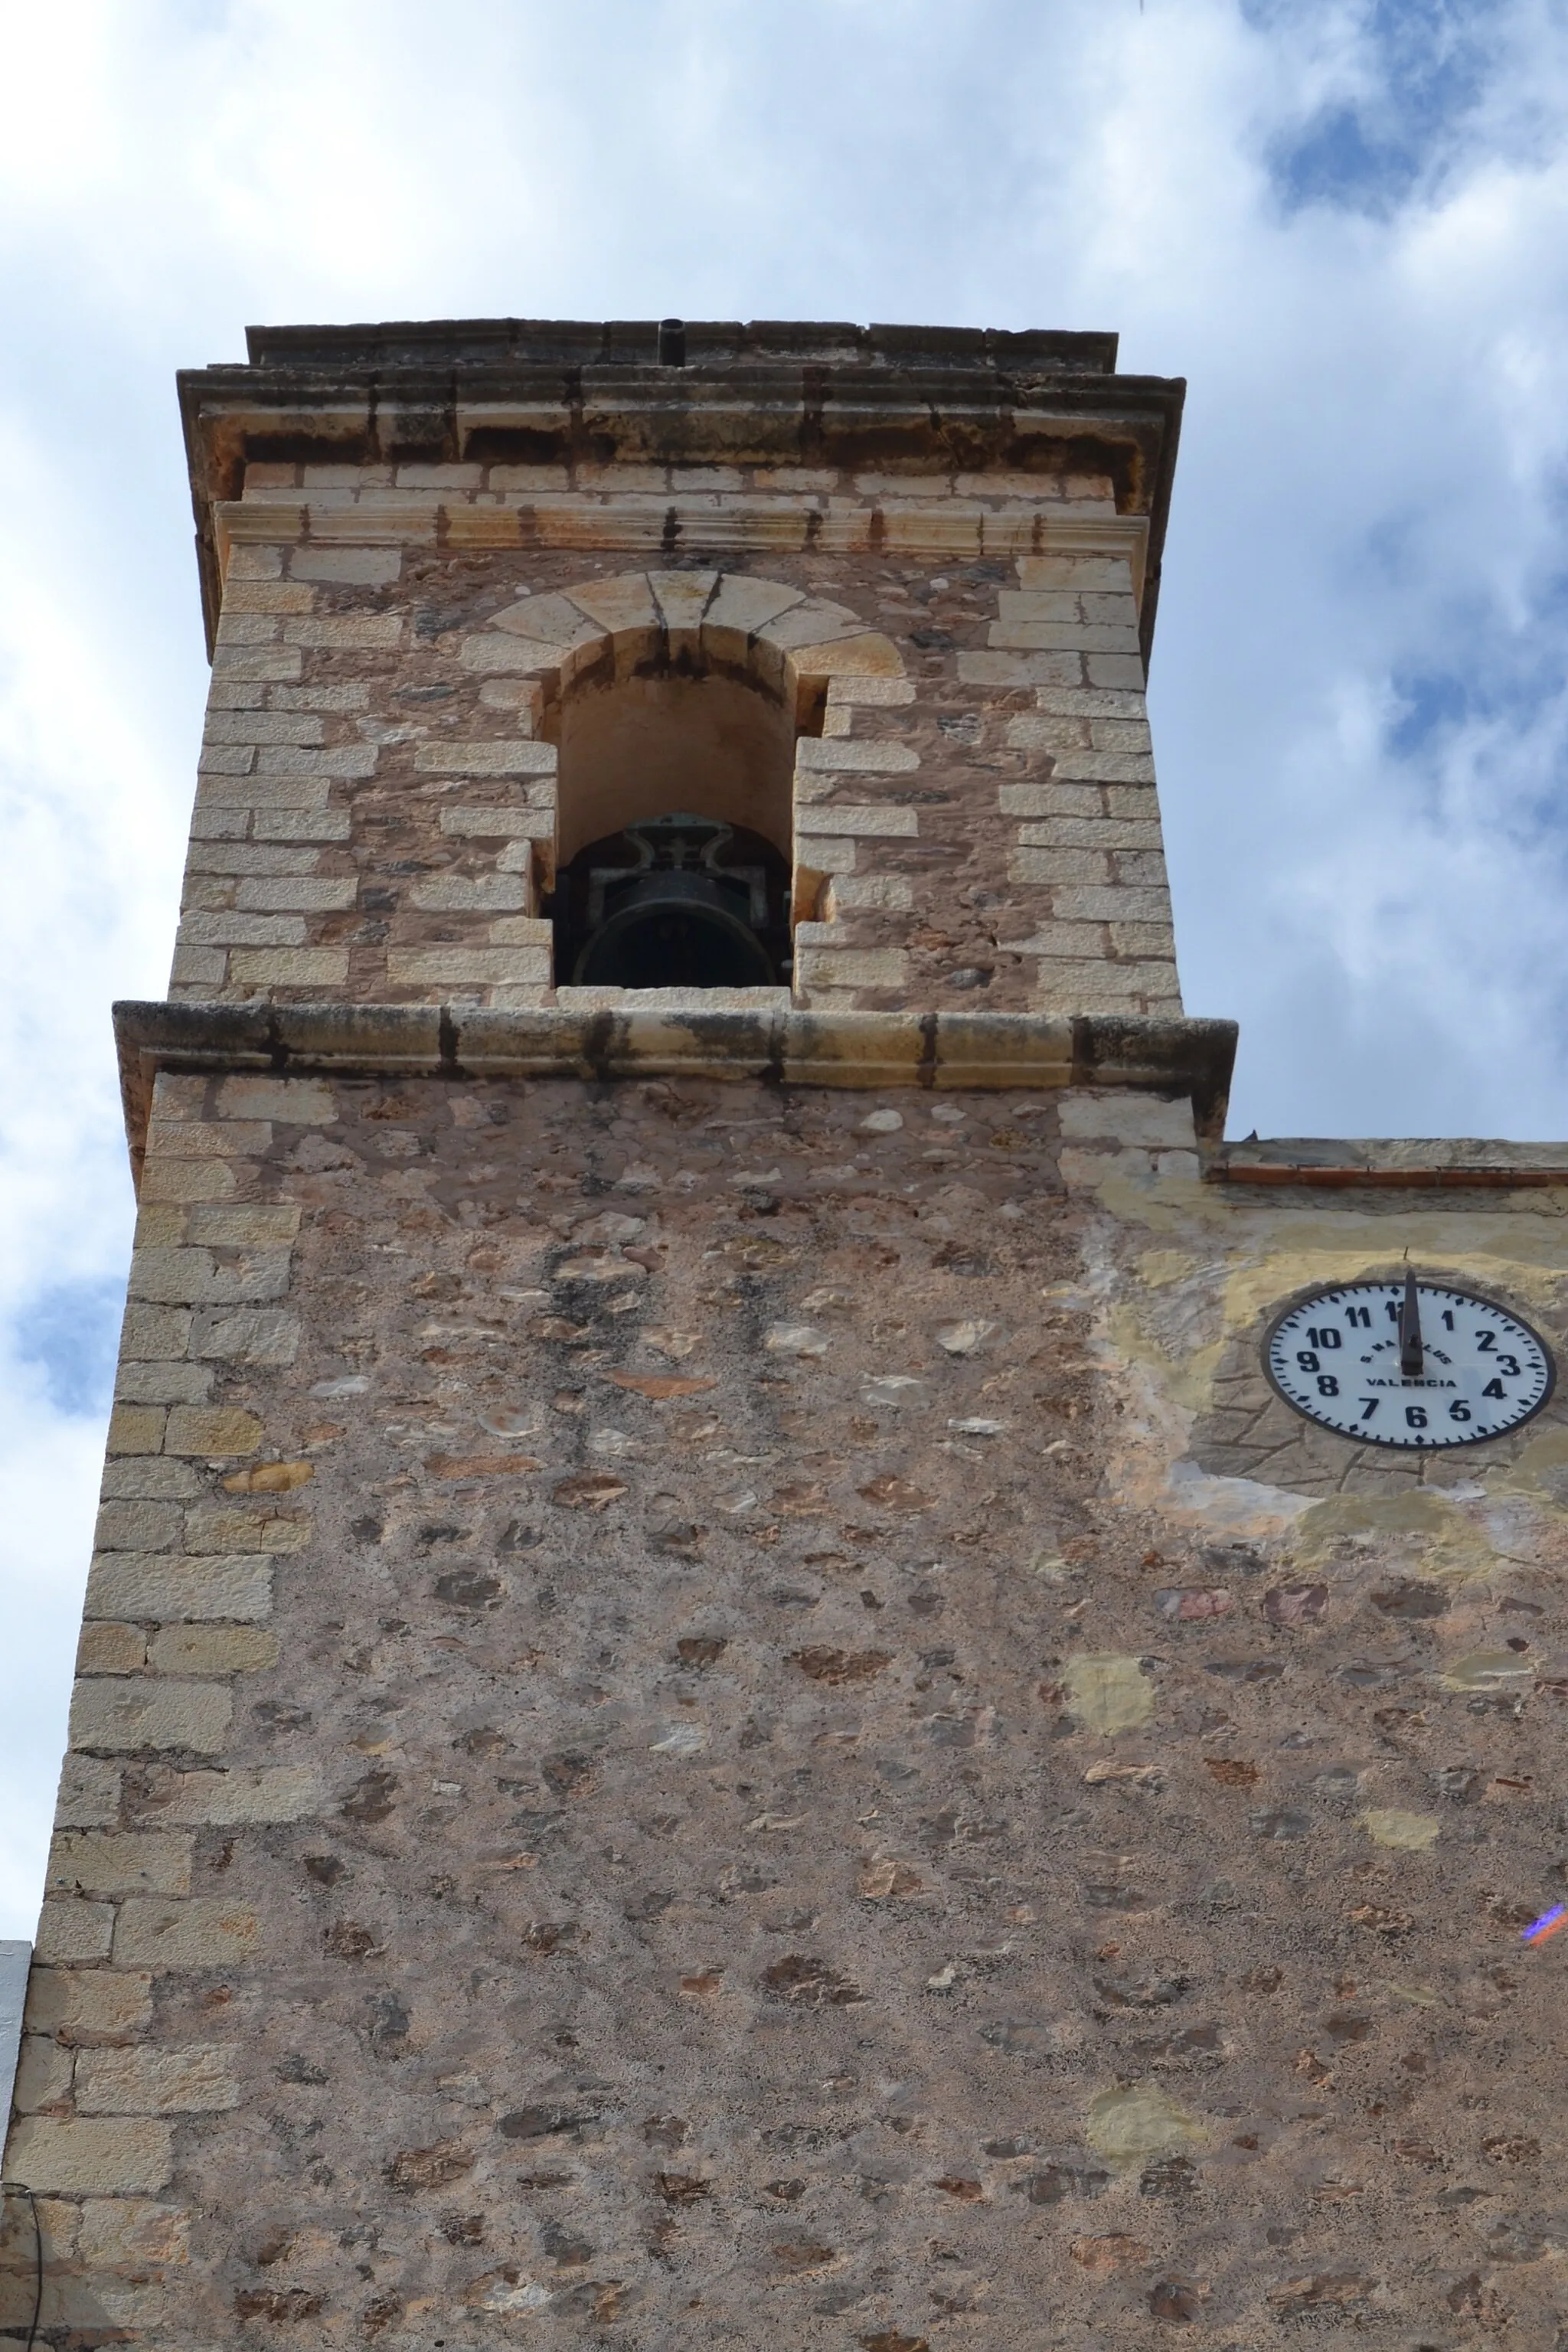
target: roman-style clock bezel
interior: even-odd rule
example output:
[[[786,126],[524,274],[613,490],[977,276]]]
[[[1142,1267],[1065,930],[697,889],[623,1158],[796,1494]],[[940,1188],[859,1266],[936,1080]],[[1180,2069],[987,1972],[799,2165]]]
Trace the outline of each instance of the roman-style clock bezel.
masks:
[[[1309,1425],[1351,1444],[1365,1444],[1406,1454],[1437,1454],[1510,1438],[1539,1415],[1554,1395],[1557,1369],[1552,1349],[1542,1333],[1511,1306],[1468,1283],[1402,1265],[1385,1272],[1362,1272],[1339,1283],[1317,1283],[1292,1295],[1271,1318],[1261,1340],[1261,1367],[1273,1392]],[[1539,1395],[1500,1424],[1479,1427],[1445,1416],[1408,1427],[1412,1409],[1436,1412],[1447,1399],[1451,1415],[1456,1401],[1476,1410],[1479,1398],[1465,1399],[1463,1379],[1445,1383],[1426,1367],[1428,1351],[1434,1364],[1448,1360],[1439,1326],[1445,1313],[1465,1310],[1501,1320],[1538,1352],[1544,1374]],[[1375,1375],[1361,1374],[1361,1382],[1378,1391],[1378,1404],[1403,1398],[1405,1411],[1397,1422],[1391,1412],[1381,1425],[1347,1425],[1346,1407],[1326,1404],[1320,1410],[1306,1388],[1323,1370],[1337,1378],[1340,1361],[1291,1376],[1301,1393],[1293,1393],[1276,1369],[1277,1342],[1282,1331],[1319,1303],[1333,1304],[1342,1316],[1349,1305],[1374,1309],[1375,1353],[1387,1359]],[[1416,1300],[1412,1339],[1425,1369],[1414,1378],[1400,1374],[1414,1292]],[[1390,1314],[1389,1291],[1402,1294],[1398,1326]],[[1500,1360],[1519,1360],[1504,1345]],[[1357,1395],[1363,1408],[1373,1400]]]

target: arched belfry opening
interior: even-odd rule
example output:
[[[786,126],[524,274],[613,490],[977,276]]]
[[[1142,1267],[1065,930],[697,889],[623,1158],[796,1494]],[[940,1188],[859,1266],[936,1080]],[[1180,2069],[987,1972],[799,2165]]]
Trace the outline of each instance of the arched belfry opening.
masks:
[[[505,914],[484,943],[542,961],[540,932],[549,925],[549,968],[518,985],[535,990],[803,990],[803,961],[827,952],[822,938],[844,907],[907,906],[908,882],[877,877],[867,865],[868,843],[906,839],[919,829],[913,808],[869,806],[861,776],[901,775],[920,763],[910,745],[878,741],[872,714],[903,709],[914,697],[898,647],[847,608],[789,583],[742,572],[661,570],[602,576],[512,602],[465,641],[464,666],[489,674],[486,699],[521,713],[522,745],[464,773],[527,776],[520,805],[501,811],[465,803],[443,814],[445,831],[507,841],[493,887],[504,893],[510,875],[529,874],[527,915]],[[443,907],[472,884],[467,875],[444,886]],[[843,985],[852,969],[840,954],[830,986]]]
[[[759,677],[686,651],[675,660],[665,641],[634,649],[630,668],[608,659],[572,680],[559,706],[560,793],[557,880],[550,905],[558,983],[595,987],[712,989],[773,987],[788,984],[793,772],[799,712]]]

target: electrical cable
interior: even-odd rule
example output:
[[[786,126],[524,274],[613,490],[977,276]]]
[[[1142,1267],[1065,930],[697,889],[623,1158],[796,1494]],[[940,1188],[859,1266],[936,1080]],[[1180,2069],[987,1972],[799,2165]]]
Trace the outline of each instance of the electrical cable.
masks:
[[[21,2184],[0,2183],[0,2195],[24,2197],[27,2200],[32,2216],[35,2248],[35,2296],[32,2315],[26,2336],[25,2352],[33,2352],[41,2317],[44,2279],[44,2266],[41,2226],[36,2196],[31,2189]]]

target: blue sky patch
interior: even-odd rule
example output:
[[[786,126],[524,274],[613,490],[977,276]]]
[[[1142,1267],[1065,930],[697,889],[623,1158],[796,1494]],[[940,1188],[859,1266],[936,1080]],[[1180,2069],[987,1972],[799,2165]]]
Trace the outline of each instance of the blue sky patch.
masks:
[[[1416,757],[1440,730],[1459,724],[1473,709],[1470,680],[1455,673],[1400,676],[1393,681],[1402,705],[1400,717],[1388,733],[1389,749],[1401,759]]]
[[[15,1350],[23,1362],[42,1369],[50,1403],[64,1415],[95,1417],[107,1412],[111,1398],[124,1286],[122,1276],[62,1282],[41,1293],[16,1317]]]
[[[1366,0],[1341,91],[1322,102],[1303,122],[1273,141],[1268,157],[1270,180],[1288,215],[1316,205],[1384,218],[1408,199],[1415,187],[1447,163],[1486,87],[1489,67],[1497,64],[1498,0]],[[1300,0],[1243,0],[1243,17],[1260,30],[1275,30],[1304,20]]]

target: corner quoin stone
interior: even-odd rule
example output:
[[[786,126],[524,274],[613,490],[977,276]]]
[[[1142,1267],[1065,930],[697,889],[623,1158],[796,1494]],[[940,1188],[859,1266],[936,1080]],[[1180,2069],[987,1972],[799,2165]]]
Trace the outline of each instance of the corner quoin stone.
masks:
[[[258,1942],[260,1926],[253,1911],[217,1898],[195,1898],[180,1904],[130,1899],[121,1906],[114,1931],[113,1954],[116,1966],[161,1971],[224,1968],[247,1957]]]
[[[37,2195],[84,2196],[155,2193],[170,2180],[174,2162],[170,2126],[144,2118],[74,2117],[66,2120],[33,2116],[18,2122],[8,2145],[8,2165]]]
[[[233,1698],[226,1687],[205,1683],[178,1684],[155,1680],[130,1685],[117,1680],[79,1682],[71,1700],[70,1734],[74,1743],[90,1751],[130,1752],[144,1749],[216,1751],[223,1748],[233,1712]]]

